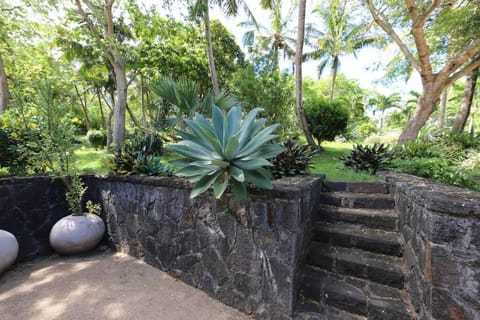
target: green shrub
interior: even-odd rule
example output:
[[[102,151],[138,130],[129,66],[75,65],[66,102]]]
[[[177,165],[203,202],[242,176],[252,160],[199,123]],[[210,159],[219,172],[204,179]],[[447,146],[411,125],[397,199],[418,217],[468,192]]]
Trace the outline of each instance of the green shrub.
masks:
[[[375,174],[379,170],[387,168],[393,156],[389,146],[380,143],[376,143],[372,146],[368,145],[355,145],[351,151],[347,154],[339,158],[347,169],[348,168],[358,172],[359,171],[366,171],[371,174]]]
[[[396,158],[391,162],[391,169],[398,172],[408,173],[414,175],[439,181],[444,183],[467,188],[476,189],[480,188],[473,179],[471,173],[455,166],[450,166],[445,164],[445,160],[440,158],[423,158],[401,159]]]
[[[314,150],[308,145],[301,145],[293,139],[289,139],[280,144],[285,150],[274,158],[268,160],[273,164],[268,169],[275,179],[279,179],[283,177],[299,175],[300,174],[305,173],[310,166],[310,162],[318,150]]]
[[[150,155],[141,150],[138,149],[138,145],[133,144],[131,141],[127,141],[123,147],[116,151],[114,151],[113,157],[109,159],[109,165],[111,172],[115,174],[126,175],[134,174],[136,175],[163,176],[172,174],[173,170],[171,166],[167,164],[162,164],[159,156]]]
[[[159,134],[151,133],[147,133],[137,132],[130,136],[129,138],[131,145],[138,150],[147,155],[160,156],[162,155],[163,141]]]
[[[346,130],[349,116],[348,109],[343,106],[340,102],[335,101],[331,103],[323,99],[316,99],[316,100],[305,103],[305,111],[310,131],[313,137],[317,139],[319,145],[324,141],[333,141],[337,135],[343,134]]]
[[[87,142],[91,145],[97,150],[98,148],[102,149],[105,145],[106,147],[107,139],[106,132],[103,130],[89,130],[86,136],[87,140]]]
[[[166,148],[182,155],[183,159],[174,162],[180,169],[175,175],[186,177],[190,182],[195,183],[190,196],[195,197],[204,192],[212,185],[215,197],[220,198],[228,186],[231,186],[234,196],[239,200],[246,200],[246,183],[252,183],[261,188],[269,189],[273,188],[270,182],[271,174],[262,167],[272,165],[266,159],[274,157],[284,150],[280,145],[268,142],[277,137],[273,132],[278,126],[277,124],[263,128],[266,119],[255,120],[257,113],[263,109],[257,108],[249,112],[243,121],[240,106],[232,107],[227,114],[214,105],[212,111],[212,119],[208,119],[197,113],[193,120],[184,120],[191,132],[177,131],[184,140],[177,144],[170,145]]]

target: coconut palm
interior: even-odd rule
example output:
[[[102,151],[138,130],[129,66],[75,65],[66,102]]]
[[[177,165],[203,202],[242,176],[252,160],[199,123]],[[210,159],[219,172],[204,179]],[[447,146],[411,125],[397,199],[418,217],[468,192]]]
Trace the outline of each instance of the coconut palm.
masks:
[[[210,5],[216,5],[223,9],[224,13],[228,16],[237,16],[239,6],[242,6],[247,16],[251,17],[252,21],[256,21],[255,20],[245,0],[195,0],[195,1],[192,7],[193,14],[200,15],[203,19],[205,31],[205,38],[207,50],[207,54],[209,63],[210,76],[212,83],[213,90],[215,95],[219,95],[220,91],[214,58],[211,35],[210,20],[210,15],[209,13]]]
[[[296,7],[292,5],[292,7],[287,11],[282,10],[282,0],[273,0],[269,1],[262,1],[262,8],[270,10],[270,26],[258,23],[251,17],[246,21],[240,24],[243,28],[247,29],[243,37],[244,45],[252,50],[254,48],[262,52],[266,51],[272,57],[274,70],[279,70],[279,59],[281,51],[284,57],[293,59],[295,52],[296,36],[291,28],[292,24],[295,20],[295,11]]]
[[[322,73],[327,65],[331,66],[332,81],[331,84],[329,98],[331,103],[334,97],[335,83],[340,66],[340,57],[349,54],[354,54],[361,48],[374,42],[376,38],[366,35],[368,27],[364,24],[355,25],[350,23],[351,19],[346,3],[339,0],[331,0],[328,5],[324,7],[320,6],[316,7],[313,12],[320,18],[325,28],[324,32],[316,32],[312,29],[311,35],[315,38],[311,45],[316,49],[304,55],[305,60],[311,59],[320,60],[318,71],[319,77]]]
[[[373,112],[380,111],[379,130],[379,135],[382,135],[382,132],[385,112],[387,109],[394,108],[400,108],[399,104],[400,102],[400,96],[396,93],[389,95],[377,94],[376,96],[370,99],[369,104],[375,106],[375,111]]]

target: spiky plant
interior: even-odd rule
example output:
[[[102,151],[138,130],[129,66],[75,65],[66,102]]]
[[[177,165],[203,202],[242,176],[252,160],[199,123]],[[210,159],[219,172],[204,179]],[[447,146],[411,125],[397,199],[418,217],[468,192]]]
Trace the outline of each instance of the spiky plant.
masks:
[[[267,120],[263,119],[256,120],[256,116],[262,109],[256,108],[249,112],[243,121],[241,106],[232,107],[227,114],[214,105],[212,111],[212,119],[208,119],[197,112],[192,120],[184,120],[191,132],[177,131],[183,139],[180,143],[168,146],[169,149],[182,155],[184,159],[174,162],[181,169],[175,174],[187,178],[190,182],[195,183],[190,196],[193,198],[206,191],[212,184],[215,197],[220,198],[230,184],[233,193],[238,200],[245,200],[247,195],[246,190],[246,184],[251,183],[261,188],[268,189],[273,188],[270,182],[271,174],[263,167],[272,165],[266,159],[274,157],[284,150],[279,144],[268,143],[277,136],[273,132],[278,126],[277,124],[262,128]]]
[[[355,145],[351,151],[347,154],[339,158],[343,162],[344,166],[355,171],[366,171],[371,174],[375,174],[377,170],[385,169],[392,159],[393,156],[389,146],[381,143],[376,143],[373,145]]]
[[[310,162],[314,155],[318,153],[318,150],[313,149],[310,145],[302,145],[290,138],[281,144],[285,150],[274,158],[270,159],[272,166],[267,169],[273,174],[275,179],[279,179],[283,177],[293,176],[305,173],[310,166]]]

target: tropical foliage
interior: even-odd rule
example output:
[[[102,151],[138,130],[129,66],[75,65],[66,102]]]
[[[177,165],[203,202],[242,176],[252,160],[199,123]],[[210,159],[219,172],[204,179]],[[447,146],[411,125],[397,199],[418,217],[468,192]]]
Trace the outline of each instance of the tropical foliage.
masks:
[[[232,108],[226,113],[214,105],[212,111],[212,119],[208,119],[197,112],[194,118],[185,120],[189,131],[177,131],[183,140],[176,144],[169,145],[167,149],[179,153],[184,158],[174,162],[180,169],[176,172],[177,176],[185,177],[194,184],[191,194],[192,198],[208,190],[212,185],[215,197],[220,198],[230,184],[233,193],[238,200],[245,200],[247,195],[246,187],[247,183],[252,183],[258,187],[268,189],[273,188],[270,182],[271,174],[263,167],[272,165],[267,159],[274,157],[284,150],[278,144],[268,143],[278,136],[272,133],[279,125],[273,125],[263,128],[266,120],[262,119],[256,120],[256,116],[262,109],[256,108],[249,112],[242,121],[241,107],[237,106]]]

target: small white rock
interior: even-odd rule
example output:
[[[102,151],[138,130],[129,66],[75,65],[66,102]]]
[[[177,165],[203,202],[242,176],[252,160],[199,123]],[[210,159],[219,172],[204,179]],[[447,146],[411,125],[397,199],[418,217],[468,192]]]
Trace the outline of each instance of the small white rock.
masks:
[[[99,216],[92,214],[81,216],[75,216],[69,215],[59,220],[53,227],[49,235],[50,244],[55,251],[61,254],[72,254],[87,251],[95,247],[101,240],[105,232],[105,225],[103,221]]]
[[[14,235],[4,230],[0,230],[0,275],[4,271],[14,263],[17,257],[19,249],[18,243]]]

